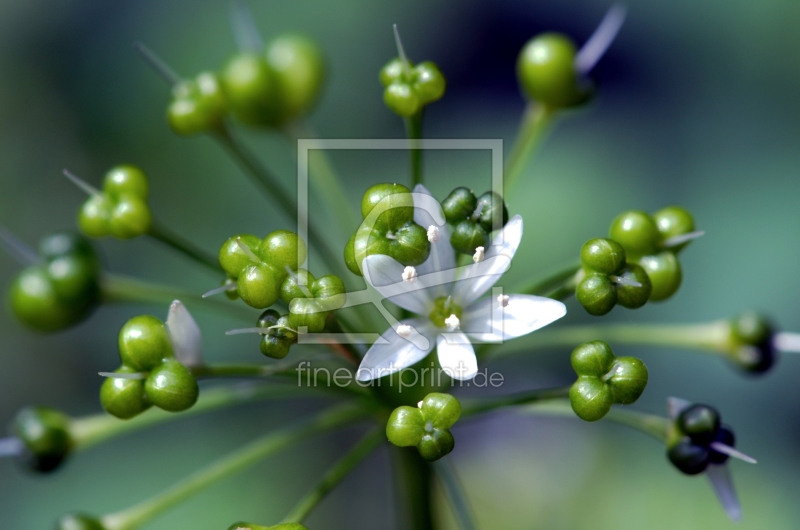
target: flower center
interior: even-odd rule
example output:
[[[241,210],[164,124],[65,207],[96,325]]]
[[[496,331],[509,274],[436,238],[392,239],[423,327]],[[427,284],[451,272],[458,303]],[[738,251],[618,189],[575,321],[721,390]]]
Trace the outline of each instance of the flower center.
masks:
[[[451,296],[443,296],[438,298],[434,302],[434,307],[429,316],[432,323],[439,328],[445,328],[454,327],[449,324],[455,323],[459,323],[462,315],[462,308],[453,302]]]

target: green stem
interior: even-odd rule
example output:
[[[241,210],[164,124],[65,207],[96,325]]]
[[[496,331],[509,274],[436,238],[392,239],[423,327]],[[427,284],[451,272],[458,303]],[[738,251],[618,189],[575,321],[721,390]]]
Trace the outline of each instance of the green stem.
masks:
[[[230,155],[260,188],[265,195],[291,219],[296,222],[298,217],[297,201],[293,199],[284,191],[282,186],[275,176],[266,169],[244,146],[233,134],[227,126],[223,126],[213,135]],[[321,254],[325,262],[337,268],[337,273],[341,273],[343,269],[343,257],[334,254],[328,246],[327,240],[316,230],[309,225],[308,230],[309,244]]]
[[[351,471],[377,448],[385,438],[385,434],[377,428],[372,430],[349,452],[336,463],[323,477],[317,485],[302,499],[295,506],[287,516],[283,519],[282,523],[301,523],[325,496],[341,482]]]
[[[477,530],[477,526],[461,482],[450,458],[444,458],[435,462],[434,467],[437,475],[440,479],[458,522],[462,530]]]
[[[564,267],[549,275],[543,278],[539,278],[511,290],[511,292],[535,295],[543,295],[560,287],[566,282],[572,279],[581,268],[581,263],[577,262]]]
[[[656,415],[644,413],[637,411],[614,407],[606,415],[602,420],[627,426],[640,431],[666,444],[670,423],[670,419]],[[568,399],[561,399],[532,404],[525,409],[527,413],[561,416],[573,418],[577,418]]]
[[[541,401],[545,401],[567,397],[569,394],[570,387],[541,389],[504,396],[498,398],[488,399],[472,402],[466,402],[462,409],[462,417],[467,417],[491,411],[510,406],[525,405]]]
[[[543,138],[557,113],[544,106],[531,103],[525,110],[521,126],[505,166],[504,185],[506,197],[511,195],[517,183],[530,156]]]
[[[250,321],[254,321],[254,314],[249,310],[241,305],[226,301],[210,298],[205,299],[195,293],[138,279],[116,274],[104,273],[101,279],[101,290],[104,303],[126,303],[169,304],[176,299],[193,308],[202,309],[212,309],[229,313]]]
[[[391,446],[391,451],[395,476],[395,480],[401,507],[399,511],[404,522],[400,527],[412,530],[433,530],[431,499],[432,472],[430,464],[421,458],[415,448],[403,448]]]
[[[617,324],[570,326],[543,330],[531,335],[529,339],[522,339],[510,347],[497,351],[496,356],[505,355],[523,350],[527,351],[557,347],[567,347],[572,348],[580,344],[594,340],[603,340],[613,345],[620,344],[643,346],[686,348],[700,350],[729,356],[734,346],[731,341],[730,325],[728,321],[722,320],[715,322],[700,324]]]
[[[365,414],[364,410],[347,405],[328,409],[310,418],[275,431],[224,457],[195,473],[158,495],[128,509],[107,515],[102,518],[102,523],[107,530],[132,530],[146,523],[164,511],[187,499],[213,484],[249,467],[278,452],[304,440],[313,435],[338,428],[363,418]]]
[[[414,115],[404,120],[407,137],[410,141],[410,158],[412,191],[417,184],[423,184],[423,150],[419,148],[419,142],[422,138],[422,132],[424,109],[422,109]]]
[[[189,417],[227,407],[258,400],[279,399],[304,396],[303,390],[292,387],[273,386],[248,384],[215,388],[202,392],[196,404],[190,409],[178,415],[158,409],[153,409],[130,420],[122,421],[107,414],[99,414],[73,419],[70,425],[70,435],[73,442],[72,451],[83,450],[113,438],[159,424]]]
[[[148,233],[149,236],[178,251],[193,260],[207,267],[217,273],[225,273],[220,265],[216,256],[209,254],[192,243],[163,225],[154,221]]]

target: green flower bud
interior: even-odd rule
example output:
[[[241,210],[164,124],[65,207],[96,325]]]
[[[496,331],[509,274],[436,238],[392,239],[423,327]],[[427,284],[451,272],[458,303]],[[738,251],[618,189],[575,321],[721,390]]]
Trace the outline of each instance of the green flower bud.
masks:
[[[457,187],[442,201],[441,205],[447,222],[455,226],[462,221],[470,219],[477,209],[478,204],[478,200],[471,190],[465,187]]]
[[[221,126],[227,107],[227,103],[219,80],[213,72],[203,72],[194,79],[181,82],[173,90],[173,98],[168,107],[167,114],[169,125],[176,134],[188,136],[217,129]]]
[[[571,355],[571,364],[575,372],[580,375],[600,377],[608,373],[611,369],[616,358],[610,346],[604,341],[597,340],[582,344],[575,348]]]
[[[748,373],[761,374],[770,370],[777,359],[777,350],[773,342],[774,336],[774,329],[771,323],[763,316],[753,312],[748,312],[734,318],[731,322],[731,329],[730,340],[731,348],[729,354],[731,360],[740,368]]]
[[[451,245],[457,252],[472,255],[479,246],[487,247],[489,243],[489,234],[498,226],[503,226],[508,220],[507,208],[499,195],[490,191],[483,194],[480,198],[476,198],[472,192],[466,188],[462,187],[455,189],[442,203],[444,213],[447,221],[454,226],[450,241]]]
[[[239,242],[255,254],[261,245],[261,241],[257,236],[249,234],[238,234],[225,241],[220,249],[218,256],[219,262],[224,271],[232,278],[236,279],[246,267],[253,264],[252,260],[242,249]]]
[[[429,393],[422,401],[421,412],[426,421],[430,421],[432,425],[435,429],[449,429],[454,425],[461,415],[461,406],[459,401],[452,395],[443,393]]]
[[[390,416],[386,429],[387,438],[392,444],[401,447],[417,446],[425,433],[425,426],[426,422],[419,408],[406,406],[402,406],[395,409]]]
[[[607,414],[614,402],[613,394],[609,386],[596,377],[580,376],[570,389],[569,396],[572,407],[577,416],[584,420],[589,422],[598,421]]]
[[[641,256],[654,254],[661,240],[661,235],[655,221],[649,214],[639,211],[628,211],[621,214],[614,219],[609,231],[609,237],[620,244],[625,250],[629,258],[637,258]]]
[[[659,231],[662,240],[690,233],[695,230],[695,225],[693,217],[687,210],[679,206],[670,206],[664,208],[652,215]],[[677,253],[690,243],[687,242],[680,245],[670,248],[670,250]]]
[[[296,233],[286,230],[277,230],[267,235],[262,242],[257,253],[260,258],[274,267],[285,275],[287,266],[294,271],[307,259],[307,247],[305,243]]]
[[[394,112],[402,117],[410,117],[416,114],[421,108],[421,103],[414,89],[407,83],[396,82],[389,85],[384,91],[384,101],[387,107]]]
[[[588,273],[578,285],[576,289],[576,298],[589,314],[597,316],[601,316],[606,314],[612,310],[617,301],[617,292],[613,283],[609,277],[605,275],[597,273]]]
[[[415,67],[409,60],[405,66],[400,58],[395,58],[385,65],[380,72],[380,81],[385,88],[384,93],[384,101],[389,108],[397,114],[403,117],[409,118],[419,113],[424,106],[440,99],[444,94],[446,87],[446,80],[437,65],[428,61],[423,62]]]
[[[477,201],[478,216],[478,221],[483,228],[489,233],[495,230],[495,227],[502,228],[508,221],[508,214],[506,206],[501,196],[495,192],[489,191],[480,196]]]
[[[78,224],[84,234],[90,237],[102,237],[108,234],[120,239],[128,239],[144,235],[151,229],[152,217],[146,201],[149,190],[148,178],[140,168],[130,165],[120,165],[111,169],[105,176],[102,194],[90,196],[79,211]]]
[[[631,309],[635,309],[641,307],[646,304],[649,299],[652,299],[652,291],[653,287],[648,274],[641,266],[633,264],[624,267],[616,276],[624,281],[615,284],[617,296],[617,302],[624,307]],[[625,281],[638,283],[638,286],[627,283]]]
[[[75,320],[69,306],[61,302],[46,269],[38,266],[31,266],[20,272],[12,282],[8,295],[11,308],[17,318],[26,325],[35,330],[49,332],[61,330],[70,326]]]
[[[417,446],[420,456],[427,461],[435,461],[447,455],[453,450],[455,445],[454,438],[448,430],[435,429],[431,432],[426,432]]]
[[[455,225],[450,240],[451,246],[458,252],[469,255],[474,253],[478,246],[488,247],[489,242],[489,237],[485,229],[480,225],[469,220],[465,220]]]
[[[27,407],[18,412],[13,422],[12,429],[15,435],[23,442],[25,449],[20,459],[28,469],[39,472],[49,472],[58,468],[71,451],[73,443],[69,430],[71,419],[57,410],[43,407]]]
[[[444,76],[436,64],[429,61],[424,61],[415,67],[412,74],[413,78],[413,88],[417,95],[422,105],[426,105],[436,101],[442,98],[445,92],[446,86],[446,81]]]
[[[151,371],[146,380],[144,386],[146,395],[149,402],[162,409],[171,412],[179,412],[191,408],[197,400],[199,393],[197,381],[185,366],[176,360],[167,360]]]
[[[614,274],[618,271],[625,265],[626,259],[625,251],[620,244],[613,240],[600,238],[588,240],[581,249],[581,259],[583,266],[587,269],[608,275]]]
[[[291,347],[295,342],[297,337],[296,333],[290,330],[289,315],[280,316],[278,312],[274,310],[266,310],[259,318],[257,322],[257,326],[263,328],[277,327],[270,330],[268,334],[262,335],[260,346],[261,352],[265,355],[272,358],[281,359],[287,356]]]
[[[108,413],[120,419],[129,419],[147,410],[150,406],[145,393],[143,379],[125,379],[108,377],[102,384],[100,394],[100,400],[103,407]],[[121,373],[134,373],[138,371],[122,365],[116,372]]]
[[[679,261],[674,253],[670,251],[665,251],[658,254],[645,256],[640,259],[639,263],[646,273],[649,278],[652,285],[650,296],[650,301],[659,301],[667,299],[674,295],[680,286],[682,281],[682,272]]]
[[[289,323],[291,328],[298,330],[302,327],[308,327],[307,331],[311,333],[319,333],[324,329],[327,316],[327,312],[324,311],[316,300],[312,298],[296,298],[290,305]]]
[[[131,165],[120,165],[114,167],[106,173],[104,181],[103,190],[112,200],[117,200],[123,197],[128,196],[136,197],[142,200],[146,199],[149,193],[149,185],[147,177],[141,168]]]
[[[283,121],[290,120],[307,113],[318,100],[325,76],[325,68],[321,50],[313,40],[301,35],[284,35],[276,38],[268,44],[266,51],[266,60],[273,72],[277,85],[276,90],[281,107],[281,117]]]
[[[347,267],[353,274],[360,276],[362,275],[360,267],[361,264],[357,262],[355,247],[356,237],[357,233],[354,233],[349,239],[344,249],[344,260]],[[362,249],[359,255],[366,255]]]
[[[361,207],[362,216],[365,220],[379,203],[381,212],[374,221],[373,228],[380,231],[386,231],[397,230],[403,225],[413,220],[414,210],[414,204],[409,189],[401,184],[382,183],[374,185],[367,189],[362,198]]]
[[[265,308],[271,306],[278,300],[280,292],[280,283],[285,274],[265,263],[247,266],[237,280],[237,292],[244,302],[253,307],[258,308]]]
[[[103,194],[91,196],[84,202],[79,211],[78,218],[78,226],[81,232],[87,236],[93,238],[101,238],[110,235],[109,221],[113,205],[109,199]]]
[[[577,51],[573,42],[566,36],[556,33],[546,33],[529,40],[520,53],[517,63],[517,74],[518,80],[525,95],[550,108],[561,108],[577,106],[587,101],[591,94],[590,90],[580,85],[574,64]]]
[[[56,530],[105,530],[105,528],[99,519],[89,515],[80,513],[71,513],[63,516],[56,522]]]
[[[631,404],[637,401],[645,389],[648,379],[648,372],[643,362],[637,358],[631,357],[618,357],[612,369],[611,377],[607,380],[613,394],[615,403],[624,404]]]
[[[120,331],[118,341],[121,361],[123,365],[131,368],[135,371],[149,371],[160,365],[164,359],[173,357],[172,344],[167,330],[163,322],[152,316],[144,315],[131,318],[125,323]]]
[[[454,439],[449,430],[458,419],[461,413],[461,406],[457,399],[451,395],[439,393],[430,393],[420,403],[418,408],[402,406],[394,410],[390,416],[386,429],[387,438],[392,443],[400,447],[416,446],[421,456],[428,461],[434,461],[450,453],[454,447]]]
[[[279,83],[275,74],[265,58],[256,53],[239,53],[230,59],[224,68],[220,76],[224,93],[232,111],[238,120],[247,125],[262,126],[276,126],[280,120]]]

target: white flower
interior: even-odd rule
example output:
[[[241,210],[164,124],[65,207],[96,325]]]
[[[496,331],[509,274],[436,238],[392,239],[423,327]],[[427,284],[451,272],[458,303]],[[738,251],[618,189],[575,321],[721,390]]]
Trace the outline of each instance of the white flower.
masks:
[[[359,381],[368,381],[399,371],[424,359],[436,345],[440,365],[451,377],[461,380],[472,379],[477,372],[477,360],[470,339],[486,342],[497,342],[525,335],[549,324],[567,314],[565,306],[560,301],[529,295],[504,295],[480,299],[497,281],[508,268],[521,240],[523,224],[521,216],[515,216],[498,233],[483,254],[484,259],[457,270],[455,252],[449,243],[450,233],[446,225],[439,227],[439,241],[432,244],[430,257],[415,270],[415,282],[405,282],[404,266],[387,255],[371,255],[364,260],[362,268],[366,281],[384,297],[404,309],[417,314],[418,318],[406,319],[390,327],[368,351],[362,361],[357,374]],[[421,226],[434,226],[432,215],[416,207],[414,221]],[[423,186],[418,185],[413,192],[431,195]]]

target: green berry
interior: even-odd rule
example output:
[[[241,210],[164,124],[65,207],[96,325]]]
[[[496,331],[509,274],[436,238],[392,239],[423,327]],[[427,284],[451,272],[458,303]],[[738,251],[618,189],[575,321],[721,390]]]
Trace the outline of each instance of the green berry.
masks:
[[[133,196],[145,201],[149,192],[149,185],[147,177],[141,168],[131,165],[120,165],[114,167],[106,173],[103,186],[103,191],[114,201],[126,196]]]
[[[325,77],[325,69],[322,53],[317,44],[307,37],[300,35],[285,35],[275,38],[266,48],[266,59],[274,74],[277,85],[277,92],[281,107],[281,117],[283,121],[293,119],[308,112],[318,99]]]
[[[318,279],[314,282],[311,290],[322,308],[327,311],[339,309],[344,306],[346,299],[346,289],[342,279],[335,275],[325,275]]]
[[[361,263],[357,262],[355,246],[357,231],[349,239],[344,249],[343,256],[347,268],[354,274],[359,276],[363,275],[360,268]],[[360,245],[360,255],[365,256],[363,245]],[[364,243],[363,237],[358,242]]]
[[[608,275],[614,274],[618,271],[625,265],[626,259],[625,251],[620,244],[610,239],[596,238],[588,241],[584,244],[581,250],[581,260],[583,265],[586,269]]]
[[[437,65],[429,61],[422,62],[415,67],[410,61],[405,66],[400,58],[395,58],[385,65],[380,72],[380,80],[384,88],[384,101],[389,108],[397,114],[403,117],[408,118],[418,114],[424,106],[440,99],[444,94],[446,87],[446,80]]]
[[[462,221],[455,225],[450,239],[450,243],[454,250],[461,253],[470,255],[474,254],[477,247],[481,246],[485,248],[489,245],[489,236],[485,229],[480,225],[470,220]]]
[[[152,219],[149,207],[144,201],[134,196],[125,196],[112,208],[108,221],[108,225],[110,234],[119,239],[129,239],[141,236],[149,232],[152,224]]]
[[[220,81],[214,73],[208,72],[203,72],[194,79],[181,82],[173,90],[173,99],[167,108],[167,116],[170,127],[177,134],[187,136],[218,129],[221,125],[227,108],[227,104]]]
[[[58,468],[71,451],[73,444],[69,429],[71,421],[69,417],[56,410],[43,407],[27,407],[17,413],[12,428],[15,435],[23,442],[25,449],[20,458],[26,467],[36,472],[49,472]]]
[[[624,267],[616,276],[624,280],[628,280],[633,282],[637,282],[639,286],[629,284],[622,282],[616,283],[617,303],[624,307],[631,309],[635,309],[641,307],[646,304],[649,299],[652,299],[652,284],[648,275],[642,267],[638,265],[632,264]]]
[[[80,513],[72,513],[62,516],[56,523],[55,530],[105,530],[105,528],[99,519],[89,515]]]
[[[457,399],[451,395],[439,393],[430,393],[422,400],[418,408],[403,406],[396,408],[390,416],[386,429],[387,438],[395,445],[402,447],[416,446],[421,456],[428,461],[434,461],[450,453],[454,447],[454,439],[449,429],[458,419],[461,413],[461,406]]]
[[[100,394],[101,404],[108,413],[120,419],[129,419],[147,410],[150,406],[145,394],[144,381],[140,379],[125,379],[108,377],[102,384]],[[116,370],[117,373],[135,373],[136,370],[123,366]]]
[[[669,449],[667,455],[672,464],[685,474],[690,475],[694,475],[704,472],[708,465],[710,460],[710,452],[707,447],[693,443],[688,437],[684,437],[671,447]]]
[[[324,329],[327,316],[327,313],[321,308],[319,303],[314,298],[295,298],[290,305],[289,323],[291,328],[298,330],[302,327],[308,327],[307,332],[314,333],[319,333]]]
[[[695,404],[681,412],[676,421],[677,425],[681,432],[690,437],[693,442],[699,444],[709,444],[714,438],[721,425],[719,413],[713,408],[706,405],[699,404]]]
[[[682,272],[680,264],[675,254],[670,251],[665,251],[658,254],[644,256],[639,260],[639,264],[644,269],[652,284],[652,288],[649,299],[652,301],[659,301],[667,299],[676,293],[682,282]]]
[[[232,278],[236,280],[245,267],[253,264],[252,260],[242,249],[239,242],[255,254],[261,245],[261,241],[257,236],[249,234],[238,234],[225,241],[220,249],[218,256],[219,262],[224,271]]]
[[[577,416],[586,421],[592,422],[600,419],[606,415],[614,402],[612,390],[602,381],[596,377],[588,376],[580,376],[570,389],[569,396],[570,402],[573,409]]]
[[[118,343],[122,364],[136,371],[149,371],[160,365],[164,359],[173,357],[172,344],[165,324],[153,316],[143,315],[132,318],[125,323],[119,333]]]
[[[412,74],[413,80],[412,87],[422,105],[426,105],[436,101],[442,98],[445,92],[446,86],[446,81],[444,76],[436,64],[430,61],[426,61],[418,64],[414,69]]]
[[[471,190],[465,187],[457,187],[442,201],[441,205],[447,222],[455,226],[462,221],[470,219],[476,211],[478,206],[478,200]]]
[[[47,270],[40,266],[31,266],[20,272],[14,279],[10,287],[8,296],[10,305],[16,317],[27,326],[38,331],[51,332],[63,329],[72,324],[74,320],[72,312],[69,306],[61,302]]]
[[[506,206],[501,196],[494,192],[489,191],[480,196],[477,201],[477,207],[479,214],[478,221],[487,233],[490,233],[496,229],[502,228],[508,221],[508,214]]]
[[[461,415],[461,404],[455,397],[449,394],[441,393],[429,393],[422,401],[421,412],[426,421],[430,421],[432,425],[435,429],[448,429],[454,425]]]
[[[402,59],[398,57],[391,60],[381,69],[379,76],[382,85],[386,87],[395,82],[405,82],[406,78]]]
[[[292,329],[289,319],[289,315],[280,316],[279,318],[275,318],[278,313],[273,311],[269,316],[266,311],[259,320],[258,327],[265,327],[278,326],[267,334],[262,336],[260,347],[261,352],[265,355],[272,358],[279,359],[285,358],[288,354],[292,345],[296,342],[297,335]]]
[[[362,218],[367,219],[375,208],[380,204],[380,210],[371,228],[384,232],[398,229],[405,224],[413,220],[414,208],[413,199],[408,188],[400,184],[383,183],[374,185],[367,189],[362,198],[361,206]]]
[[[773,327],[765,317],[753,312],[749,312],[738,316],[731,321],[731,334],[730,338],[731,346],[730,357],[737,366],[750,373],[759,374],[769,371],[776,361],[777,352],[773,343],[774,331]]]
[[[148,233],[152,224],[152,217],[146,201],[149,190],[149,184],[146,175],[140,168],[130,165],[121,165],[113,168],[105,175],[102,194],[93,195],[83,204],[79,212],[78,223],[83,233],[90,237],[102,237],[108,234],[120,239],[134,238]]]
[[[609,237],[617,242],[623,247],[630,258],[637,258],[641,256],[654,254],[661,240],[661,235],[655,222],[649,214],[639,211],[628,211],[622,213],[614,219],[609,231]]]
[[[283,282],[281,286],[281,292],[280,296],[282,301],[289,305],[295,298],[307,298],[309,293],[313,295],[313,287],[317,280],[314,277],[308,270],[302,268],[297,270],[295,275],[288,276]]]
[[[164,410],[171,412],[179,412],[191,408],[197,400],[199,393],[197,381],[185,366],[176,360],[167,360],[150,372],[145,382],[145,393],[150,403]]]
[[[257,254],[260,258],[274,267],[285,275],[287,267],[294,271],[305,262],[307,255],[307,247],[305,243],[296,233],[286,230],[277,230],[267,235],[261,243]]]
[[[575,348],[571,355],[571,364],[573,368],[578,375],[601,377],[608,373],[615,361],[615,357],[609,345],[605,341],[597,340],[582,344]]]
[[[109,221],[111,215],[112,205],[111,201],[102,193],[97,195],[92,195],[88,200],[84,202],[79,211],[78,220],[78,225],[82,233],[89,237],[96,238],[102,238],[110,234]]]
[[[397,229],[394,233],[394,240],[390,240],[390,244],[389,255],[404,265],[416,266],[425,262],[429,256],[430,252],[430,242],[427,236],[427,230],[413,222],[408,222]]]
[[[45,237],[40,241],[39,248],[39,253],[42,258],[49,261],[68,255],[82,258],[94,263],[99,269],[99,263],[95,249],[87,239],[77,234],[70,232],[60,232]]]
[[[395,409],[390,416],[386,429],[386,434],[389,441],[393,444],[400,447],[417,446],[425,433],[425,420],[419,408],[406,406],[402,406]]]
[[[614,363],[608,383],[611,389],[615,403],[624,404],[630,404],[636,402],[643,392],[646,386],[648,379],[648,372],[646,367],[642,361],[636,358],[630,357],[618,357]]]
[[[653,214],[653,218],[657,226],[663,240],[693,232],[695,229],[695,225],[693,217],[687,210],[679,206],[671,206],[664,208]],[[669,249],[677,253],[690,243],[687,242]]]
[[[428,461],[435,461],[447,455],[453,450],[455,445],[454,438],[450,432],[446,430],[435,429],[431,432],[426,432],[417,446],[421,457]]]
[[[257,126],[275,126],[280,120],[280,104],[278,100],[279,92],[278,80],[264,57],[256,53],[239,53],[230,59],[223,69],[220,77],[226,98],[236,118],[245,124]]]
[[[589,273],[585,277],[578,285],[576,289],[576,298],[589,314],[597,316],[601,316],[606,314],[612,310],[617,301],[617,292],[615,286],[608,276],[597,273]]]
[[[278,300],[280,292],[280,281],[285,274],[264,263],[254,265],[250,265],[245,268],[237,279],[237,292],[244,302],[252,307],[259,308],[265,308],[271,306]]]
[[[529,97],[550,108],[571,107],[585,102],[591,93],[580,86],[574,64],[577,51],[573,42],[566,36],[556,33],[546,33],[529,40],[520,53],[517,63],[517,77],[524,93]]]

